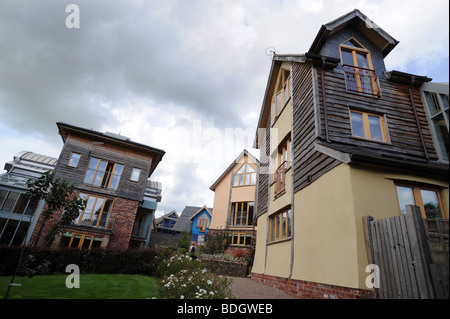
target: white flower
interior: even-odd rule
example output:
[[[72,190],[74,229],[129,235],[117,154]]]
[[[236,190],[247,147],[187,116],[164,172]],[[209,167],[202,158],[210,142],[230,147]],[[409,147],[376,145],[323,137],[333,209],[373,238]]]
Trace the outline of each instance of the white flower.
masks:
[[[213,295],[214,295],[214,292],[212,291],[208,294]]]
[[[184,299],[184,295],[182,295],[181,294],[180,299]]]
[[[210,286],[212,283],[212,281],[211,280],[207,280],[207,282]]]
[[[203,273],[207,272],[207,269],[205,268],[202,270],[202,274]]]

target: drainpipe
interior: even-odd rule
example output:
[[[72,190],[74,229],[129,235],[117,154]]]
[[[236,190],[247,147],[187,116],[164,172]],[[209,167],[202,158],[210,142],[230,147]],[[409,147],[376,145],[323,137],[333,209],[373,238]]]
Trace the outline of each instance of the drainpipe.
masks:
[[[412,92],[412,87],[415,81],[415,76],[413,75],[412,74],[410,84],[408,90],[409,88],[409,94],[411,103],[415,117],[417,126],[418,128],[419,134],[424,152],[426,159],[429,160],[429,156],[427,151],[426,146],[422,132],[422,131],[420,123],[415,104]]]
[[[325,132],[326,140],[329,144],[330,143],[328,129],[327,110],[326,96],[325,91],[324,78],[324,74],[326,58],[324,57],[322,57],[321,77],[322,98],[323,100],[324,117],[325,127]]]

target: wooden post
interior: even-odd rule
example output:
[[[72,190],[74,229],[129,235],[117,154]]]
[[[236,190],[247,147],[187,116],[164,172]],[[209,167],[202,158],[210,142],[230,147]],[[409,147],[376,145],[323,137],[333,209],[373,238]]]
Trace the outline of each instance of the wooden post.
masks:
[[[363,216],[362,218],[363,228],[365,243],[368,264],[376,264],[375,260],[373,242],[371,226],[371,222],[375,219],[373,217],[369,216]],[[379,300],[379,290],[378,288],[374,288],[375,294],[375,298]]]
[[[406,208],[407,213],[406,216],[406,222],[408,229],[409,227],[408,233],[410,237],[411,251],[414,256],[415,262],[415,267],[420,296],[423,299],[434,299],[435,297],[430,268],[431,260],[431,255],[429,247],[425,228],[419,206],[407,205]]]

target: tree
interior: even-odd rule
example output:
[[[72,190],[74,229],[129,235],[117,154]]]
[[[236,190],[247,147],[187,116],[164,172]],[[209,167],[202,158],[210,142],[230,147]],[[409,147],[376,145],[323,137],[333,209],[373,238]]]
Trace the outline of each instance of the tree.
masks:
[[[46,204],[42,213],[43,218],[36,236],[32,239],[28,245],[30,247],[35,246],[38,242],[45,225],[50,218],[58,211],[63,211],[61,218],[52,228],[45,238],[44,246],[49,246],[55,235],[60,232],[63,227],[71,225],[86,205],[87,201],[79,196],[74,196],[74,183],[68,182],[63,178],[55,178],[53,171],[48,171],[39,178],[35,180],[31,179],[27,181],[27,186],[28,190],[27,195],[30,196],[30,205],[36,205],[40,200],[44,200]],[[30,253],[23,259],[27,247],[23,245],[18,265],[14,273],[6,292],[5,299],[7,299],[10,289],[18,272],[27,273],[31,278],[37,271],[48,268],[49,263],[45,261],[41,264],[33,268],[32,265],[35,260],[35,254]]]
[[[72,182],[68,182],[63,178],[58,178],[54,181],[54,171],[48,171],[42,175],[38,180],[28,180],[27,185],[31,203],[36,203],[43,199],[46,204],[42,213],[43,219],[37,234],[33,241],[29,245],[33,246],[37,244],[41,235],[43,229],[48,220],[58,211],[63,210],[63,213],[58,223],[55,224],[50,232],[45,238],[45,246],[49,245],[57,233],[65,226],[71,225],[75,219],[79,216],[80,211],[82,211],[86,205],[86,200],[78,196],[73,196],[74,189],[74,185]]]

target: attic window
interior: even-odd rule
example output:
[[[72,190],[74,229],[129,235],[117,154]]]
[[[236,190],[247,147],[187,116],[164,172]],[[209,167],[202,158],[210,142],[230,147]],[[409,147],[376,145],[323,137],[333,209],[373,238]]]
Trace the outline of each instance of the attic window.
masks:
[[[250,185],[255,185],[256,179],[256,171],[247,163],[243,164],[240,169],[235,173],[233,183],[233,187],[237,186]]]
[[[373,67],[370,52],[355,39],[351,38],[340,45],[341,59],[342,66],[345,73],[346,87],[348,92],[353,92],[365,95],[379,97],[380,95],[378,80]]]

